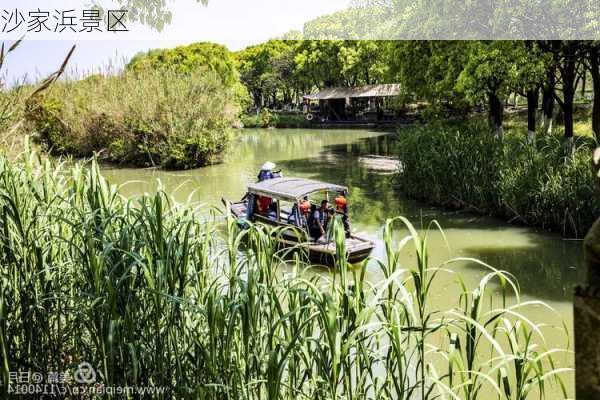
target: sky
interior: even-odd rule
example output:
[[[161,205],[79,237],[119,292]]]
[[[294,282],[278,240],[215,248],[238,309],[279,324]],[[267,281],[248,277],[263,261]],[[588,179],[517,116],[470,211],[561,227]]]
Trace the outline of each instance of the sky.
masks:
[[[58,68],[71,47],[76,44],[76,50],[69,65],[71,74],[84,75],[111,67],[116,69],[138,52],[154,48],[163,48],[203,41],[209,41],[224,44],[231,50],[238,50],[283,34],[291,30],[301,30],[304,23],[319,16],[347,8],[350,0],[209,0],[207,7],[192,0],[168,0],[168,6],[173,16],[171,23],[161,33],[141,25],[129,25],[130,32],[124,33],[102,33],[87,35],[83,33],[29,33],[16,30],[9,34],[0,32],[0,40],[9,43],[25,33],[25,41],[7,58],[3,68],[4,80],[10,84],[24,80],[34,81],[46,76]],[[3,0],[0,9],[0,16],[9,19],[14,10],[26,15],[39,8],[51,12],[75,9],[77,13],[82,13],[89,1],[85,0],[62,0],[54,2],[49,6],[47,0]],[[0,18],[0,31],[8,21]],[[103,0],[108,8],[112,0]],[[52,24],[52,16],[48,24]]]

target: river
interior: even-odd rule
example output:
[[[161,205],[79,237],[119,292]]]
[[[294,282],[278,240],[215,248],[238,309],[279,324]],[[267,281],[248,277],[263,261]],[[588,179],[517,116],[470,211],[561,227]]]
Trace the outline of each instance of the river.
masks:
[[[431,232],[429,242],[432,265],[454,257],[474,257],[494,267],[512,273],[519,282],[523,300],[541,300],[553,308],[555,313],[539,306],[526,312],[533,320],[559,326],[563,320],[571,333],[572,317],[572,288],[581,278],[582,253],[580,241],[565,240],[558,235],[525,227],[513,226],[496,219],[459,212],[450,212],[427,206],[404,198],[400,188],[395,188],[392,174],[385,174],[371,169],[359,161],[359,157],[367,155],[393,155],[396,144],[394,135],[360,130],[327,130],[273,129],[269,130],[246,130],[239,133],[224,163],[191,171],[173,172],[151,169],[136,169],[103,167],[103,173],[111,183],[122,185],[121,192],[128,197],[154,191],[160,186],[180,201],[192,200],[219,207],[221,196],[235,201],[244,194],[247,183],[254,181],[261,165],[268,160],[275,162],[285,175],[311,178],[349,186],[349,202],[353,230],[376,241],[374,256],[383,257],[382,228],[386,219],[400,215],[406,216],[418,227],[426,226],[431,220],[437,220],[445,233]],[[441,308],[458,295],[455,276],[443,277],[431,305]],[[467,284],[474,287],[486,272],[485,268],[474,263],[463,262],[453,266]],[[563,332],[551,329],[546,337],[548,347],[565,347],[568,340]],[[376,282],[383,277],[375,265],[370,265],[368,275],[370,281]],[[564,376],[568,388],[573,386],[573,374]],[[399,228],[396,238],[402,238],[408,232]],[[408,267],[415,256],[407,255],[404,261]],[[572,356],[567,356],[560,364],[572,364]],[[499,296],[497,287],[494,296]]]

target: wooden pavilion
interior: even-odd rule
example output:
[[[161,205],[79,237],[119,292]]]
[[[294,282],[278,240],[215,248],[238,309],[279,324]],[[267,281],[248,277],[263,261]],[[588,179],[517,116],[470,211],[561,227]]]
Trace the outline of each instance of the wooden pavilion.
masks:
[[[316,93],[303,96],[305,103],[304,111],[308,119],[314,119],[320,122],[376,122],[393,120],[395,116],[389,105],[390,99],[401,94],[400,84],[380,84],[355,87],[336,87],[326,88]]]

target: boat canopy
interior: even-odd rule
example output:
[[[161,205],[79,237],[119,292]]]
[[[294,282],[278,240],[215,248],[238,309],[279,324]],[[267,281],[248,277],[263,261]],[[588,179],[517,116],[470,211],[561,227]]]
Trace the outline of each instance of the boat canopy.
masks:
[[[327,191],[341,193],[347,193],[347,187],[313,180],[298,178],[284,177],[280,178],[269,179],[258,183],[253,183],[248,186],[248,192],[250,193],[291,201],[296,201],[314,192],[322,192]]]

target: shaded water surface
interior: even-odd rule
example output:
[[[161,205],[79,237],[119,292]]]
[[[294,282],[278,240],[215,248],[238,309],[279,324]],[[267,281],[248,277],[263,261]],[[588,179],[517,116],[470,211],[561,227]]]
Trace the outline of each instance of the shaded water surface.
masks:
[[[370,170],[358,160],[363,155],[394,155],[395,142],[394,135],[366,131],[326,130],[289,130],[247,130],[239,134],[233,150],[222,164],[185,172],[172,172],[149,169],[121,169],[105,167],[104,173],[111,182],[117,184],[127,183],[121,192],[128,196],[155,191],[160,184],[179,201],[192,200],[220,207],[220,197],[237,200],[244,194],[246,185],[255,180],[259,167],[267,160],[274,161],[286,176],[297,176],[339,183],[349,187],[352,224],[354,230],[377,241],[374,256],[383,257],[382,228],[386,219],[400,215],[406,216],[418,227],[426,226],[434,218],[442,226],[447,242],[439,232],[430,233],[429,246],[432,264],[454,257],[475,257],[496,268],[508,271],[516,277],[520,285],[524,300],[540,299],[552,306],[570,329],[572,322],[571,299],[572,287],[578,281],[582,262],[581,242],[565,240],[558,235],[510,225],[495,219],[457,212],[449,212],[426,206],[404,198],[400,188],[395,187],[392,175]],[[442,307],[454,302],[458,293],[455,276],[441,278],[440,287],[431,304]],[[484,267],[470,262],[461,262],[453,267],[466,283],[474,287],[486,271]],[[546,320],[558,324],[555,314],[540,308],[529,312],[537,320]],[[373,283],[382,279],[382,275],[374,263],[369,266],[369,278]],[[550,345],[563,346],[566,340],[563,334],[557,333],[555,337],[548,338]],[[402,238],[407,232],[399,227],[396,239]],[[408,252],[405,261],[407,268],[414,259]]]

